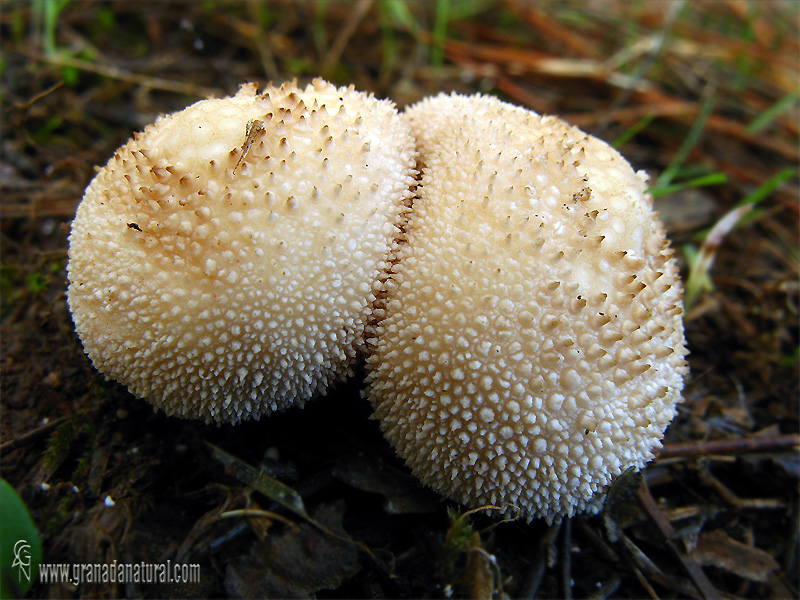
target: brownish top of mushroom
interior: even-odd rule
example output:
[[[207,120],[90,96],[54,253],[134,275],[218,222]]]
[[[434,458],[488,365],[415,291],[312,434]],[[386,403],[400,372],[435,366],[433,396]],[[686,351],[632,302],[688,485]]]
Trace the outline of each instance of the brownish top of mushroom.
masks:
[[[303,89],[291,83],[257,92],[255,84],[244,85],[234,97],[201,101],[182,111],[161,118],[119,149],[88,187],[73,222],[70,245],[68,301],[79,336],[95,367],[170,414],[232,423],[304,402],[347,373],[363,345],[363,331],[413,175],[413,139],[391,102],[317,80]]]
[[[488,97],[453,95],[425,99],[406,111],[423,165],[423,176],[385,294],[371,346],[368,394],[385,434],[416,475],[433,488],[467,506],[500,505],[528,517],[559,518],[581,510],[622,471],[650,460],[676,410],[686,370],[680,286],[676,264],[646,192],[645,179],[608,145],[553,117],[543,117]]]

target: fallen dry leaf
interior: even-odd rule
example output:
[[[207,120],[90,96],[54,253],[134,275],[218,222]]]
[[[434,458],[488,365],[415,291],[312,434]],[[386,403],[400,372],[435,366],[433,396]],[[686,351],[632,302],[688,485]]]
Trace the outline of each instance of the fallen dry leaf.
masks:
[[[696,550],[690,554],[699,564],[706,566],[715,566],[742,577],[755,581],[766,581],[770,573],[779,568],[779,564],[766,552],[756,547],[748,546],[730,537],[721,530],[710,531],[700,534]]]
[[[225,587],[229,596],[237,598],[311,598],[318,590],[338,588],[343,581],[357,573],[360,569],[355,545],[327,534],[304,522],[297,528],[290,530],[279,536],[270,537],[253,545],[249,556],[240,557],[228,565],[225,580]],[[313,516],[316,520],[338,534],[346,536],[341,525],[343,506],[334,504],[320,507]]]
[[[385,498],[384,507],[388,514],[426,514],[435,512],[439,507],[440,499],[428,489],[422,487],[417,479],[387,464],[378,458],[361,455],[351,455],[339,459],[333,472],[333,476],[359,490],[380,494]]]

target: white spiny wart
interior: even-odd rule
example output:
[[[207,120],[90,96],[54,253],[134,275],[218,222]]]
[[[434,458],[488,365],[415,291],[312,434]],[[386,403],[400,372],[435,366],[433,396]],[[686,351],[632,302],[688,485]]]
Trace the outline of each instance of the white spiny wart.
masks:
[[[639,468],[652,458],[676,410],[687,369],[678,268],[646,192],[645,175],[637,172],[610,146],[555,118],[542,116],[488,97],[451,95],[425,99],[406,111],[424,171],[402,239],[395,247],[391,273],[384,283],[368,338],[368,395],[386,437],[423,483],[466,506],[500,505],[506,514],[553,521],[586,509],[596,509],[601,492],[627,467]]]
[[[291,83],[258,92],[254,84],[244,85],[234,97],[202,101],[158,120],[119,149],[88,187],[71,228],[68,301],[83,347],[98,370],[170,414],[233,423],[304,402],[347,374],[364,344],[364,329],[414,179],[414,146],[407,126],[390,102],[317,80],[303,89]]]
[[[606,144],[562,122],[483,96],[442,95],[421,101],[400,117],[390,102],[319,80],[302,89],[290,83],[258,93],[254,84],[244,85],[234,97],[202,101],[157,121],[120,148],[87,188],[70,232],[68,304],[85,350],[98,370],[170,414],[233,423],[303,403],[349,373],[360,351],[368,350],[368,396],[388,440],[424,483],[466,506],[500,505],[505,513],[553,521],[598,506],[604,490],[625,469],[642,467],[654,454],[677,408],[687,367],[678,268],[646,191],[646,179]],[[421,181],[414,180],[416,163],[424,167]]]

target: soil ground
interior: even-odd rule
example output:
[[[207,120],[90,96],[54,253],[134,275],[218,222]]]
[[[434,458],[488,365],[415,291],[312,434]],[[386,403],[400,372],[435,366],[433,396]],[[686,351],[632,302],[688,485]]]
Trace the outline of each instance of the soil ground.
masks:
[[[2,106],[0,161],[2,390],[0,422],[0,473],[23,497],[36,523],[49,563],[199,563],[202,577],[194,584],[35,583],[32,597],[392,597],[789,598],[798,596],[798,302],[798,206],[798,5],[792,2],[490,2],[481,0],[236,2],[13,0],[0,7]],[[647,469],[614,485],[602,515],[576,517],[553,527],[541,522],[496,522],[481,512],[470,514],[419,486],[385,442],[360,392],[363,373],[305,407],[245,425],[221,427],[167,417],[98,374],[82,351],[65,304],[67,240],[71,220],[87,183],[120,145],[160,114],[178,110],[206,96],[231,94],[244,81],[308,80],[318,75],[407,104],[438,91],[483,92],[566,120],[616,145],[637,169],[647,170],[689,291],[685,321],[691,371],[678,417],[668,431],[662,453]],[[275,502],[266,477],[249,475],[243,463],[289,486],[302,498],[308,518]],[[756,206],[744,220],[704,246],[710,230],[742,202]],[[259,517],[241,515],[244,508],[263,511]]]

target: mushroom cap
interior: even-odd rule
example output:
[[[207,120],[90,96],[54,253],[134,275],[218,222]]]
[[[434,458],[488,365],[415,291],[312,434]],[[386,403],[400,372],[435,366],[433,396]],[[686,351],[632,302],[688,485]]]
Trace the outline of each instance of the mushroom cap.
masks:
[[[368,335],[368,395],[385,436],[424,484],[467,506],[499,505],[506,512],[555,520],[598,505],[591,499],[626,468],[643,466],[654,454],[680,400],[686,366],[679,273],[663,230],[653,212],[643,173],[636,174],[620,154],[603,142],[555,118],[541,116],[490,97],[451,95],[425,99],[405,112],[416,139],[423,176],[376,313],[376,321]]]
[[[244,84],[235,96],[201,101],[179,112],[162,117],[119,149],[88,187],[75,215],[69,240],[68,302],[82,345],[98,370],[170,414],[233,423],[304,402],[347,373],[364,343],[364,329],[414,177],[413,139],[392,103],[318,79],[303,89],[289,83],[258,93],[255,84]]]

